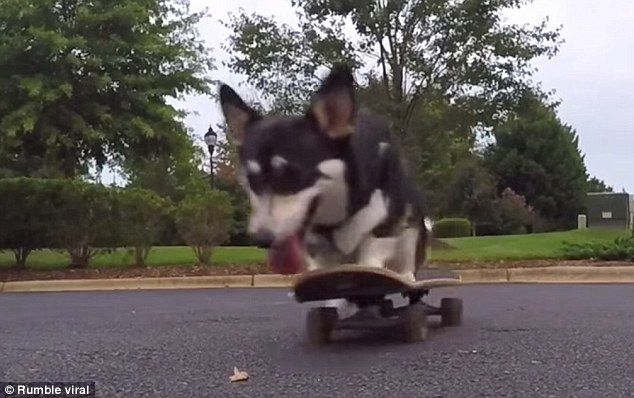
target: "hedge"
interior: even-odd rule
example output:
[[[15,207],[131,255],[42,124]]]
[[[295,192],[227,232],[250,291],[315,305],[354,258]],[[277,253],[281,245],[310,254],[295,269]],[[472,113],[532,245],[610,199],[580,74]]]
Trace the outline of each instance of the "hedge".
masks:
[[[23,178],[0,179],[0,250],[10,250],[14,252],[18,267],[25,267],[28,256],[33,250],[47,248],[67,251],[70,256],[70,266],[75,267],[87,267],[92,257],[100,251],[118,247],[130,247],[135,251],[135,264],[143,265],[151,247],[158,242],[167,225],[177,222],[183,238],[193,246],[204,247],[204,252],[210,252],[211,247],[223,243],[227,238],[231,222],[233,209],[227,196],[212,190],[199,197],[189,198],[179,207],[180,211],[175,213],[172,203],[147,190],[124,188],[109,188],[102,185],[76,180]],[[209,257],[202,256],[207,262]]]
[[[438,221],[434,223],[433,230],[433,234],[435,238],[442,238],[465,237],[472,235],[472,229],[471,224],[468,219],[458,218],[446,218]]]

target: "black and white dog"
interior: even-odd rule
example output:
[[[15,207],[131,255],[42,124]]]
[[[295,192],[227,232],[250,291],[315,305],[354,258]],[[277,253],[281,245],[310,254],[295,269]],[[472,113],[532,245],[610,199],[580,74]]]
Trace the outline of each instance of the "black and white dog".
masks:
[[[348,68],[336,65],[316,93],[306,114],[294,117],[262,116],[251,108],[227,85],[220,86],[220,100],[228,127],[239,147],[241,181],[249,195],[252,208],[248,229],[261,244],[269,247],[269,264],[280,273],[296,273],[305,268],[310,269],[347,263],[389,268],[412,280],[424,261],[427,235],[422,206],[422,196],[407,173],[396,144],[385,121],[375,117],[358,115],[352,73]]]

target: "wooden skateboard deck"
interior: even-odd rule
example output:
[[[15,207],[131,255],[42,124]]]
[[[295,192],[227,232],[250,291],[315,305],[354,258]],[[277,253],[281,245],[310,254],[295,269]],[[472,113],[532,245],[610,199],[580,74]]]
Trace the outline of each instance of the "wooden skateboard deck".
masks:
[[[298,302],[307,302],[342,298],[347,299],[368,296],[383,296],[392,294],[427,290],[432,288],[456,285],[460,283],[459,275],[451,271],[432,269],[426,269],[416,275],[417,281],[406,280],[396,273],[387,269],[354,265],[343,265],[335,267],[311,271],[301,274],[295,279],[293,287],[295,298]]]

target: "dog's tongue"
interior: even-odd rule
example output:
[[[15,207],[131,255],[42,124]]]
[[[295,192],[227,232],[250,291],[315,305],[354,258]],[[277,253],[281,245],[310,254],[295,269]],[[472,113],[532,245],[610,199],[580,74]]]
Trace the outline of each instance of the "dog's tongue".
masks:
[[[281,274],[294,274],[299,273],[302,266],[301,245],[299,235],[294,235],[281,243],[274,246],[269,250],[268,257],[269,266],[273,268],[277,272]]]

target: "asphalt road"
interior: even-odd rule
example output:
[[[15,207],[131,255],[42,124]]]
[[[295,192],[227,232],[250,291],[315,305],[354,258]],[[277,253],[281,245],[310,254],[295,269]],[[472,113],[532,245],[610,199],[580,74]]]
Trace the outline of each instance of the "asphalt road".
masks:
[[[433,329],[427,342],[405,345],[383,334],[348,333],[328,347],[316,348],[306,342],[303,329],[306,306],[295,303],[283,289],[7,294],[0,295],[0,381],[96,381],[98,397],[381,397],[629,397],[634,395],[634,285],[608,285],[499,285],[495,286],[466,286],[435,291],[429,300],[436,304],[441,296],[456,296],[465,299],[465,324],[456,328]],[[246,383],[228,383],[234,365],[251,375]]]

